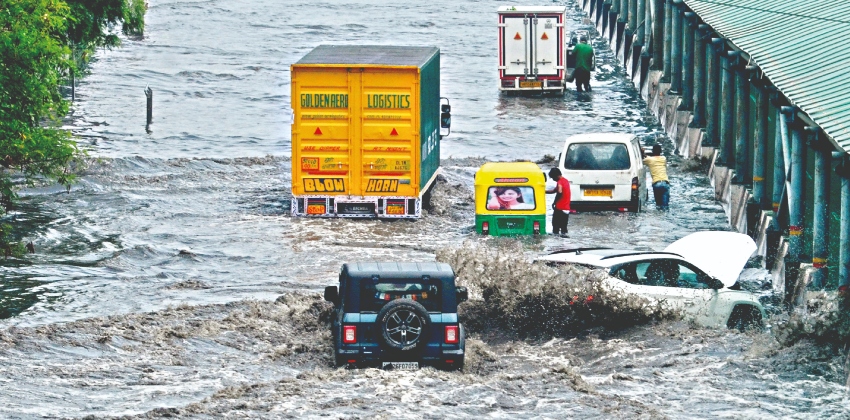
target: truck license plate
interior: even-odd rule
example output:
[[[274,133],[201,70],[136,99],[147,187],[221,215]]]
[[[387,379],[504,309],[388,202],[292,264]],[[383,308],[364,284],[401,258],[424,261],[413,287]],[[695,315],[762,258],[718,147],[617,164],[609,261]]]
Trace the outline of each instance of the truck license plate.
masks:
[[[415,370],[419,369],[419,362],[382,362],[382,369],[397,370]]]
[[[542,82],[538,81],[521,81],[520,84],[519,84],[521,88],[537,88],[542,87]]]
[[[394,205],[387,205],[387,214],[392,215],[404,215],[405,213],[405,208],[403,204],[398,204]]]
[[[325,210],[326,208],[324,204],[311,204],[307,206],[307,214],[325,214],[326,212]]]
[[[613,189],[586,189],[582,191],[584,196],[603,197],[609,197],[609,198],[613,196]]]

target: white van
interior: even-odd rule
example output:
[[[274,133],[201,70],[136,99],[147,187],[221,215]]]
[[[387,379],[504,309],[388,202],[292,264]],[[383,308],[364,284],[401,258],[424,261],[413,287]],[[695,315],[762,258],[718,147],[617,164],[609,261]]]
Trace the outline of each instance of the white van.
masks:
[[[634,135],[626,133],[592,133],[572,136],[567,139],[558,160],[558,165],[564,177],[571,183],[571,209],[576,211],[593,210],[613,210],[639,212],[645,204],[647,197],[646,175],[648,171],[643,164],[638,140]]]

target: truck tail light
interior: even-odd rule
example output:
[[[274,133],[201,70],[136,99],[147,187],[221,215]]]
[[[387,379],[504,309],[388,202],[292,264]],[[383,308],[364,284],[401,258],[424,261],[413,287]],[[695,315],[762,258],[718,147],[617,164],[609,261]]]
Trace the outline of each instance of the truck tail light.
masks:
[[[459,326],[445,326],[445,343],[450,344],[457,344],[459,341]]]
[[[534,221],[533,224],[533,233],[536,234],[540,234],[540,222],[538,221]]]
[[[486,222],[486,221],[482,223],[482,234],[484,235],[488,235],[489,233],[489,222]]]
[[[356,333],[356,326],[348,325],[343,327],[343,337],[342,341],[346,344],[353,344],[357,342]]]

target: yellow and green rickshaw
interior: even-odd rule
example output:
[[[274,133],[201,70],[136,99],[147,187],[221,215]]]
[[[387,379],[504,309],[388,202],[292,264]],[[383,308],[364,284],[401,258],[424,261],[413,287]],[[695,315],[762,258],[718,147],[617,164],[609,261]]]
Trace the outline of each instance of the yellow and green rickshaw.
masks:
[[[546,218],[546,209],[545,190],[546,176],[537,164],[530,162],[493,162],[482,165],[475,175],[476,230],[479,234],[496,236],[545,234]]]

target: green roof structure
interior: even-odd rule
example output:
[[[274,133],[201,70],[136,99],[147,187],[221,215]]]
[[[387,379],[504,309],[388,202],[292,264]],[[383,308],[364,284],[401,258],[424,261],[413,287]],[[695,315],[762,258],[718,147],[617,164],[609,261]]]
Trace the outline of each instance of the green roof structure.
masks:
[[[774,86],[794,105],[819,126],[839,149],[850,153],[850,59],[850,0],[684,0],[685,4],[715,31],[749,56],[752,64],[757,65]]]

